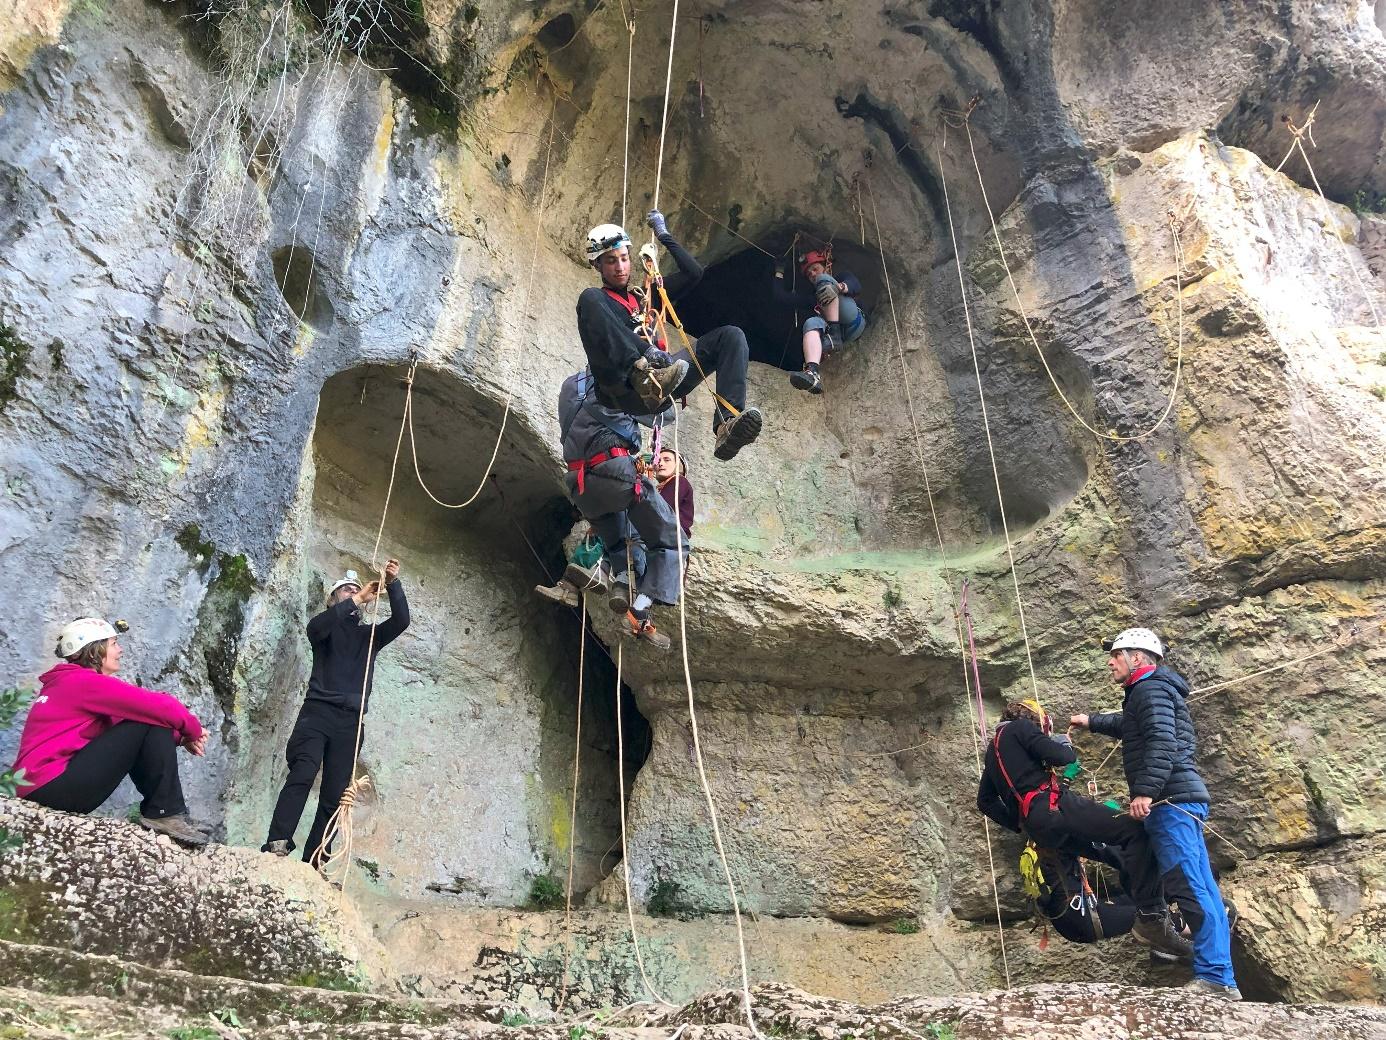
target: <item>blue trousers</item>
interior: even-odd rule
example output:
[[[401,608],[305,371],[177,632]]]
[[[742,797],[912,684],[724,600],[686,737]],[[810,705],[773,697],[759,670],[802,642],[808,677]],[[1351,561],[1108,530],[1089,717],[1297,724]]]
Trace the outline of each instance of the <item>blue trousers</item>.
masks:
[[[1229,924],[1223,900],[1212,872],[1203,835],[1203,824],[1208,814],[1208,805],[1200,803],[1158,804],[1146,819],[1145,824],[1162,875],[1172,875],[1173,889],[1181,879],[1193,893],[1198,905],[1186,908],[1180,901],[1180,911],[1191,928],[1194,947],[1194,976],[1224,986],[1236,986],[1231,960]]]

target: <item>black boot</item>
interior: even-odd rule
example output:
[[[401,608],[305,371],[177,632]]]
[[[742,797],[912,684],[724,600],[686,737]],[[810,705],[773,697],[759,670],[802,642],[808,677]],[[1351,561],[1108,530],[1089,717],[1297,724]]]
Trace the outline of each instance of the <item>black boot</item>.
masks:
[[[735,417],[728,419],[717,428],[714,456],[723,462],[732,459],[741,449],[755,440],[761,431],[763,420],[759,409],[748,408]]]
[[[808,363],[803,371],[792,373],[789,378],[791,383],[796,389],[803,390],[815,395],[822,394],[822,383],[818,365],[814,363]]]

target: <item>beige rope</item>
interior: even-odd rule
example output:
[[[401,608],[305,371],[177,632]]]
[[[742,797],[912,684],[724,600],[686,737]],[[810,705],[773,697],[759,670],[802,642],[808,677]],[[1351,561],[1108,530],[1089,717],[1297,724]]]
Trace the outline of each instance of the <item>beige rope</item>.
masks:
[[[627,846],[626,803],[626,791],[624,779],[624,749],[622,711],[622,685],[623,641],[618,641],[616,663],[616,690],[615,694],[618,748],[617,758],[619,791],[618,796],[620,811],[623,880],[627,915],[636,962],[644,985],[655,1001],[671,1006],[675,1006],[656,990],[646,971],[635,921],[630,881],[629,858]]]
[[[688,702],[690,728],[695,760],[711,823],[715,846],[722,868],[732,906],[737,937],[744,1010],[751,1033],[758,1038],[763,1037],[756,1025],[750,988],[748,961],[743,923],[736,886],[732,877],[723,841],[716,806],[713,799],[703,759],[688,652],[682,525],[675,514],[676,546],[678,555],[680,650]],[[674,411],[674,449],[677,456],[682,457],[679,441],[680,424],[678,410]],[[675,467],[675,502],[679,499],[682,480],[681,467]]]
[[[903,343],[883,241],[874,188],[868,179],[866,186],[870,201],[884,282],[887,294],[910,423],[913,431],[916,454],[944,569],[948,567],[949,562],[933,495],[928,467],[926,461],[903,347]],[[984,720],[980,718],[972,696],[972,684],[963,637],[961,619],[955,605],[954,612],[955,628],[970,716],[976,721],[973,728],[974,755],[979,778],[983,769],[980,735]],[[999,897],[999,887],[988,820],[984,815],[983,820],[1006,987],[1010,987],[1011,983]],[[862,182],[858,179],[858,193]]]
[[[579,667],[576,702],[576,727],[568,852],[568,864],[565,903],[565,946],[564,968],[558,1010],[562,1010],[567,1002],[572,952],[572,902],[574,875],[577,801],[579,784],[585,665],[585,652],[587,629],[587,618],[586,607],[587,593],[584,589],[581,595],[579,615],[580,625],[580,642]]]
[[[1051,382],[1067,409],[1084,429],[1100,439],[1117,443],[1126,443],[1144,440],[1152,435],[1165,423],[1172,411],[1178,390],[1182,367],[1183,339],[1183,314],[1182,289],[1178,288],[1179,270],[1176,262],[1176,300],[1179,312],[1179,338],[1174,381],[1164,410],[1156,422],[1147,429],[1135,435],[1121,435],[1111,431],[1100,431],[1087,422],[1077,410],[1060,385],[1037,338],[1020,296],[1003,244],[995,216],[989,201],[970,129],[970,120],[965,115],[960,124],[966,132],[973,165],[984,204],[988,214],[994,238],[1016,305],[1029,338]]]
[[[625,130],[623,140],[623,172],[621,206],[621,228],[626,229],[630,157],[630,115],[632,100],[633,49],[636,30],[635,16],[632,14],[627,23],[628,35],[628,53],[627,90],[625,104]],[[622,9],[623,22],[626,18],[623,4]]]

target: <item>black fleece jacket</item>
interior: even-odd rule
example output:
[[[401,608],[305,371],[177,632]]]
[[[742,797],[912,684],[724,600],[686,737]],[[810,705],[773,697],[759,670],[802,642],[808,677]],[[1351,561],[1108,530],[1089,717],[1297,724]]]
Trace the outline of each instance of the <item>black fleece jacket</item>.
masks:
[[[360,623],[360,611],[349,596],[314,616],[306,626],[314,660],[306,698],[353,711],[360,711],[363,683],[368,704],[376,655],[407,629],[410,619],[407,601],[400,579],[386,585],[391,615],[376,625],[373,645],[371,641],[371,626]],[[371,646],[371,676],[366,675],[367,645]]]
[[[1060,742],[1044,734],[1040,727],[1027,719],[1017,719],[1002,724],[994,733],[988,744],[983,772],[977,795],[977,809],[1002,826],[1019,834],[1021,818],[1019,802],[1006,779],[1006,773],[1021,796],[1039,787],[1049,778],[1048,767],[1068,765],[1076,760],[1076,753],[1070,744]],[[1000,750],[1000,762],[997,756],[998,746]]]
[[[1126,688],[1122,711],[1090,715],[1089,726],[1092,732],[1121,739],[1123,764],[1131,797],[1146,796],[1158,801],[1210,803],[1209,791],[1195,767],[1196,735],[1186,701],[1190,687],[1174,670],[1162,666]]]

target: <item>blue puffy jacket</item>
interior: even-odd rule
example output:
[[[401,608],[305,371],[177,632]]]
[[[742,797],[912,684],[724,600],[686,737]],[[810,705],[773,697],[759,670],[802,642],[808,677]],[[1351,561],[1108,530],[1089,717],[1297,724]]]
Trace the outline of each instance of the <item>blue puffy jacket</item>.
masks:
[[[1123,764],[1131,797],[1146,796],[1158,801],[1210,803],[1209,791],[1195,767],[1196,735],[1186,701],[1190,687],[1182,677],[1168,667],[1160,666],[1153,672],[1127,687],[1121,712],[1090,715],[1089,726],[1093,732],[1121,739]]]

